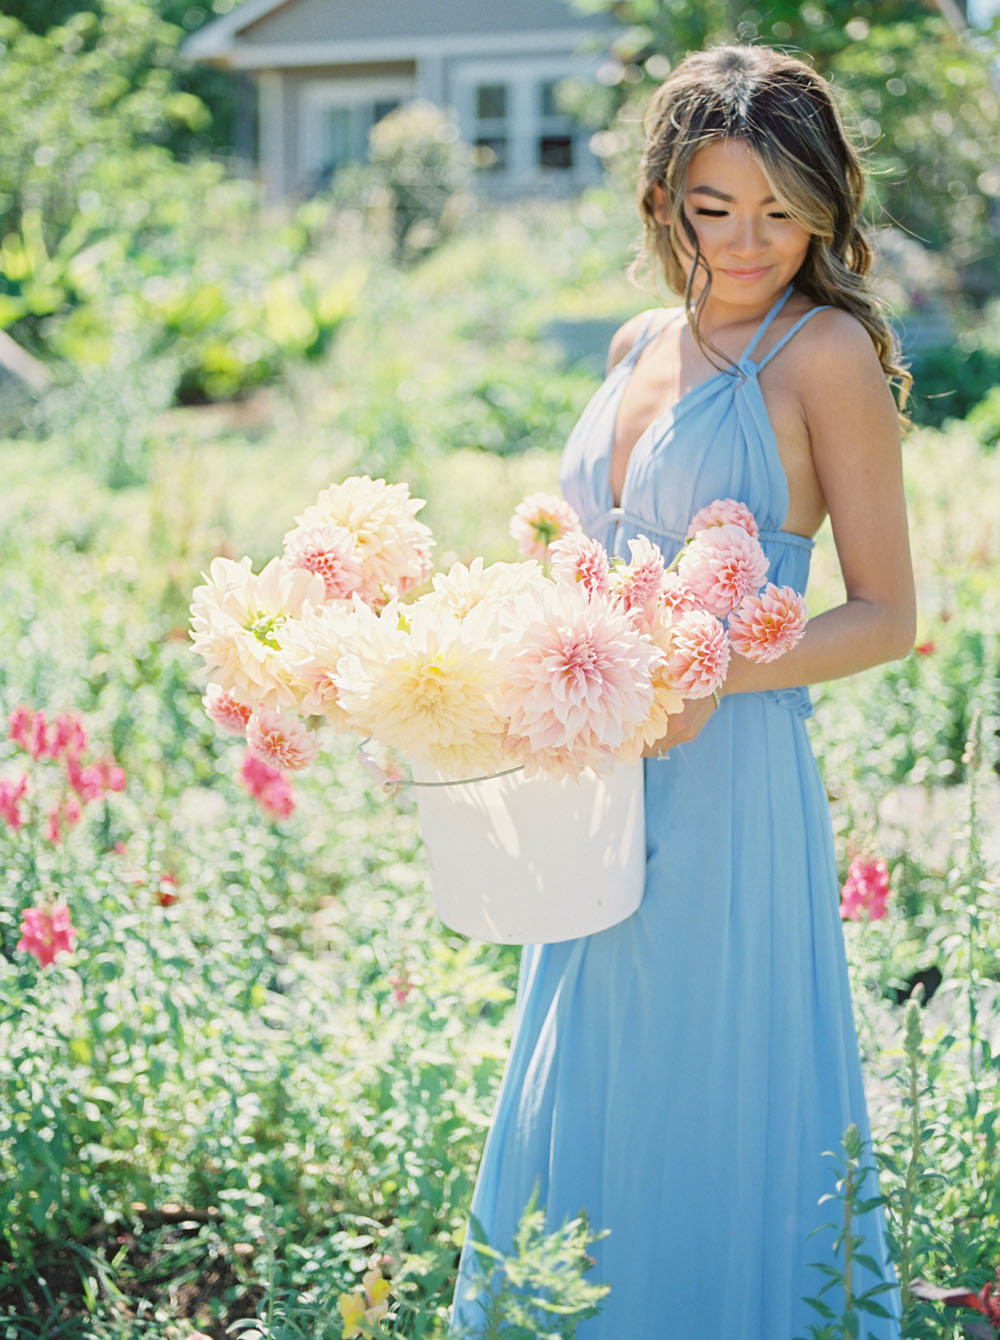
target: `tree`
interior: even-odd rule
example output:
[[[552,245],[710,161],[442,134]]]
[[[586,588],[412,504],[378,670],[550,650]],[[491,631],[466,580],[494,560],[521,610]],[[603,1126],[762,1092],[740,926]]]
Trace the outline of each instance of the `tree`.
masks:
[[[1000,179],[996,150],[1000,112],[992,65],[997,53],[996,34],[961,28],[961,12],[948,0],[947,20],[937,6],[914,0],[773,0],[765,7],[707,0],[573,0],[579,9],[610,14],[621,28],[613,46],[614,61],[602,71],[604,89],[593,96],[577,89],[576,106],[596,122],[622,110],[622,122],[634,125],[637,105],[685,52],[723,41],[758,41],[802,53],[839,90],[846,114],[868,149],[873,218],[894,223],[946,257],[975,297],[984,297],[1000,284],[995,228]]]

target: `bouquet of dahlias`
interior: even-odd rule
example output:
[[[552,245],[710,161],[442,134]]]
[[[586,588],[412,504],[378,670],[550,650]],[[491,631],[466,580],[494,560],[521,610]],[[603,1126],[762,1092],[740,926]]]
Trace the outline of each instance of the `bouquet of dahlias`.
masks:
[[[612,561],[602,547],[583,533],[568,503],[535,494],[518,508],[510,529],[529,559],[486,565],[480,557],[431,577],[431,533],[415,516],[424,503],[410,498],[407,486],[361,477],[326,488],[285,537],[284,553],[254,575],[249,560],[215,559],[192,604],[193,641],[210,674],[205,709],[221,727],[244,735],[255,754],[278,769],[302,769],[317,755],[322,726],[357,732],[405,755],[419,771],[458,781],[522,767],[527,775],[561,776],[610,772],[619,761],[633,761],[666,732],[668,715],[681,710],[685,699],[709,696],[724,682],[732,649],[755,661],[774,659],[797,641],[806,623],[803,598],[789,588],[762,587],[768,566],[751,512],[737,501],[718,500],[693,517],[685,546],[669,569],[658,547],[642,536],[629,542],[630,562]]]
[[[485,564],[481,557],[431,576],[431,536],[405,486],[362,477],[328,487],[285,538],[284,553],[254,575],[250,562],[216,558],[192,605],[193,640],[211,675],[204,703],[212,720],[248,740],[243,779],[254,790],[247,761],[267,771],[268,809],[288,813],[291,792],[271,793],[287,771],[305,767],[317,756],[323,729],[352,730],[406,756],[414,775],[437,912],[446,924],[467,934],[502,942],[545,942],[598,931],[635,911],[644,889],[643,751],[664,736],[670,715],[722,686],[733,648],[754,660],[772,659],[799,639],[806,619],[802,598],[788,588],[762,587],[768,564],[749,510],[730,499],[714,503],[693,518],[687,543],[669,569],[660,550],[644,536],[630,541],[630,561],[614,560],[583,532],[570,506],[558,498],[534,494],[518,507],[510,527],[525,561]]]

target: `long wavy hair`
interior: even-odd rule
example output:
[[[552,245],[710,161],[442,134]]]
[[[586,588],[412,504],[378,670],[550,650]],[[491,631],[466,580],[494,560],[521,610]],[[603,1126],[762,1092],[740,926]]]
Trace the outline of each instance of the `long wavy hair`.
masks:
[[[645,138],[638,183],[638,208],[644,224],[644,243],[629,272],[633,280],[647,263],[661,270],[670,288],[684,297],[695,339],[709,358],[724,357],[698,327],[711,287],[711,270],[698,248],[696,234],[682,207],[688,169],[695,152],[715,140],[734,137],[747,141],[782,209],[811,234],[807,255],[794,280],[796,287],[816,303],[836,306],[854,315],[869,332],[886,377],[903,406],[912,379],[900,360],[899,346],[867,278],[874,254],[860,220],[865,191],[863,171],[828,83],[802,61],[767,47],[730,45],[694,53],[685,58],[651,97],[643,121]],[[658,217],[655,187],[664,189],[669,220]],[[699,274],[704,281],[695,301],[694,292]]]

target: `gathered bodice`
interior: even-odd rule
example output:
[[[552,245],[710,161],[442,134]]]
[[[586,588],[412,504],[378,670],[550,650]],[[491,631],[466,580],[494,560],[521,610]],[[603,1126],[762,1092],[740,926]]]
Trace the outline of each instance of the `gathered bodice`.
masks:
[[[630,352],[613,368],[588,403],[566,443],[561,466],[561,491],[577,512],[587,533],[601,541],[610,553],[628,559],[628,540],[643,533],[659,545],[669,562],[682,547],[690,518],[715,498],[733,498],[747,505],[757,520],[762,545],[769,561],[768,580],[805,593],[813,541],[782,529],[790,505],[787,481],[759,383],[759,373],[820,307],[809,309],[759,362],[751,356],[792,292],[790,286],[767,314],[738,361],[708,376],[652,421],[639,436],[629,456],[619,505],[615,505],[610,484],[610,467],[618,406],[626,383],[644,347],[663,329],[671,314],[654,311]],[[808,711],[808,693],[791,689],[803,714]]]

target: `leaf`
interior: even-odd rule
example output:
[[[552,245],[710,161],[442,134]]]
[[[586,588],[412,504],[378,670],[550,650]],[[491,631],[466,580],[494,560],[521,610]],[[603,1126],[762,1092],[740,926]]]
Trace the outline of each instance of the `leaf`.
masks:
[[[866,1296],[861,1296],[854,1299],[854,1306],[859,1310],[881,1318],[889,1318],[893,1315],[880,1304],[871,1299]]]

